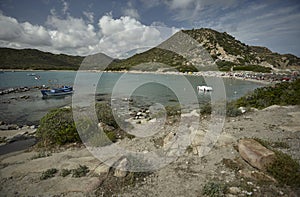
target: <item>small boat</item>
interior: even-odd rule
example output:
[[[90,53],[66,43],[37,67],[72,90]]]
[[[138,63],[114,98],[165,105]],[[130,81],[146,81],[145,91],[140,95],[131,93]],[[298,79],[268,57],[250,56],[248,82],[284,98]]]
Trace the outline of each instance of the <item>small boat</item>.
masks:
[[[42,95],[45,96],[58,96],[72,94],[73,92],[73,87],[71,86],[62,86],[61,88],[47,89],[45,89],[41,90]]]
[[[199,92],[209,92],[213,90],[212,87],[206,86],[197,86],[198,93]]]
[[[36,73],[28,73],[27,76],[36,76]]]

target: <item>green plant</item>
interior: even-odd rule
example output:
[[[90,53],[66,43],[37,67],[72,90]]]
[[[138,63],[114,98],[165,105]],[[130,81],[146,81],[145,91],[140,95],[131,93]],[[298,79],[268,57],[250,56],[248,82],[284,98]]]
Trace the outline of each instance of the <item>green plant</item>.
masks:
[[[205,184],[203,188],[202,193],[203,195],[207,195],[211,197],[225,196],[224,195],[224,194],[226,190],[226,186],[219,183],[213,182],[209,182]]]
[[[62,169],[60,173],[60,176],[65,177],[69,175],[70,173],[71,175],[71,170],[66,169]]]
[[[210,114],[211,114],[212,110],[212,107],[210,103],[207,103],[203,105],[200,110],[201,115]]]
[[[45,157],[48,157],[52,155],[51,153],[41,152],[38,153],[38,154],[31,157],[32,160]]]
[[[234,103],[228,103],[226,106],[226,115],[230,117],[234,117],[238,116],[242,114],[241,110],[239,109],[238,108]]]
[[[68,143],[77,142],[81,142],[80,138],[78,134],[73,120],[72,113],[72,109],[70,108],[59,108],[61,109],[56,109],[52,110],[45,115],[40,121],[40,125],[37,131],[37,137],[40,139],[42,144],[46,146],[47,145],[62,145]]]
[[[264,87],[256,89],[251,93],[242,97],[235,101],[235,105],[239,107],[241,106],[246,107],[252,107],[260,109],[262,109],[272,105],[299,105],[300,103],[300,79],[295,80],[297,81],[289,82],[285,82],[279,83],[273,86]]]
[[[55,175],[58,171],[56,168],[52,168],[50,169],[49,169],[43,172],[41,177],[39,178],[42,180],[43,180],[54,177]]]
[[[83,165],[79,165],[79,167],[75,169],[72,170],[72,177],[76,177],[75,178],[86,176],[86,175],[89,171],[88,167],[84,165],[82,166]]]
[[[111,107],[108,103],[104,102],[106,103],[100,102],[102,103],[96,103],[96,106],[95,106],[98,119],[100,120],[98,121],[106,124],[107,125],[115,127],[113,128],[118,128],[119,126],[114,116],[113,115]]]
[[[233,67],[233,71],[250,71],[257,72],[266,73],[270,73],[272,69],[271,68],[258,65],[241,65]]]
[[[281,146],[285,147],[289,146],[286,143],[282,142],[275,143],[258,138],[254,138],[254,139],[267,148],[270,149],[275,152],[276,157],[274,162],[267,166],[267,172],[277,180],[280,184],[298,187],[300,186],[300,167],[299,163],[290,156],[280,151],[274,149],[274,148],[283,147]]]
[[[298,187],[299,189],[300,185],[300,167],[299,163],[290,156],[280,151],[273,150],[276,154],[276,158],[274,162],[270,165],[267,168],[267,172],[272,176],[281,184],[285,184],[291,186]]]
[[[181,110],[180,105],[169,105],[165,107],[167,115],[167,116],[171,117],[169,116],[180,116],[181,112]]]

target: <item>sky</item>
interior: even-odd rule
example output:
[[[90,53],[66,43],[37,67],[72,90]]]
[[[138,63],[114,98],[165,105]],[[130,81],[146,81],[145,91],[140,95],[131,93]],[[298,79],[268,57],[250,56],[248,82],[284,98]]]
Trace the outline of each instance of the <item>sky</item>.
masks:
[[[176,32],[183,29],[211,28],[221,32],[226,32],[248,45],[265,46],[272,50],[283,54],[290,53],[300,57],[300,0],[294,0],[167,0],[25,0],[0,0],[0,47],[21,48],[32,48],[54,53],[60,53],[85,56],[101,52],[116,58],[124,58],[135,53],[140,52],[157,45]]]

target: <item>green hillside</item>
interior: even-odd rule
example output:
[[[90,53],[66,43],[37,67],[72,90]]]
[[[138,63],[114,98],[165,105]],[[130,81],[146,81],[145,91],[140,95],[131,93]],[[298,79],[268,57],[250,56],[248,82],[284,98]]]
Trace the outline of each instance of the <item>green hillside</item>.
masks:
[[[38,70],[36,69],[47,70],[77,70],[79,67],[84,57],[76,56],[71,56],[63,54],[53,54],[48,52],[44,52],[34,49],[18,49],[4,48],[0,48],[0,69],[31,69]]]

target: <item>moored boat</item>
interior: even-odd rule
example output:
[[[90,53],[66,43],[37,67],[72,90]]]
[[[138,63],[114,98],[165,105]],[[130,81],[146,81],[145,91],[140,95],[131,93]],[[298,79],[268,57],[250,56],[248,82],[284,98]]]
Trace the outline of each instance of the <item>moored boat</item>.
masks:
[[[213,90],[212,87],[206,86],[197,86],[197,90],[200,92],[209,92]]]
[[[58,96],[72,94],[73,92],[73,87],[71,86],[62,86],[61,88],[45,89],[41,90],[42,95],[45,96]]]

